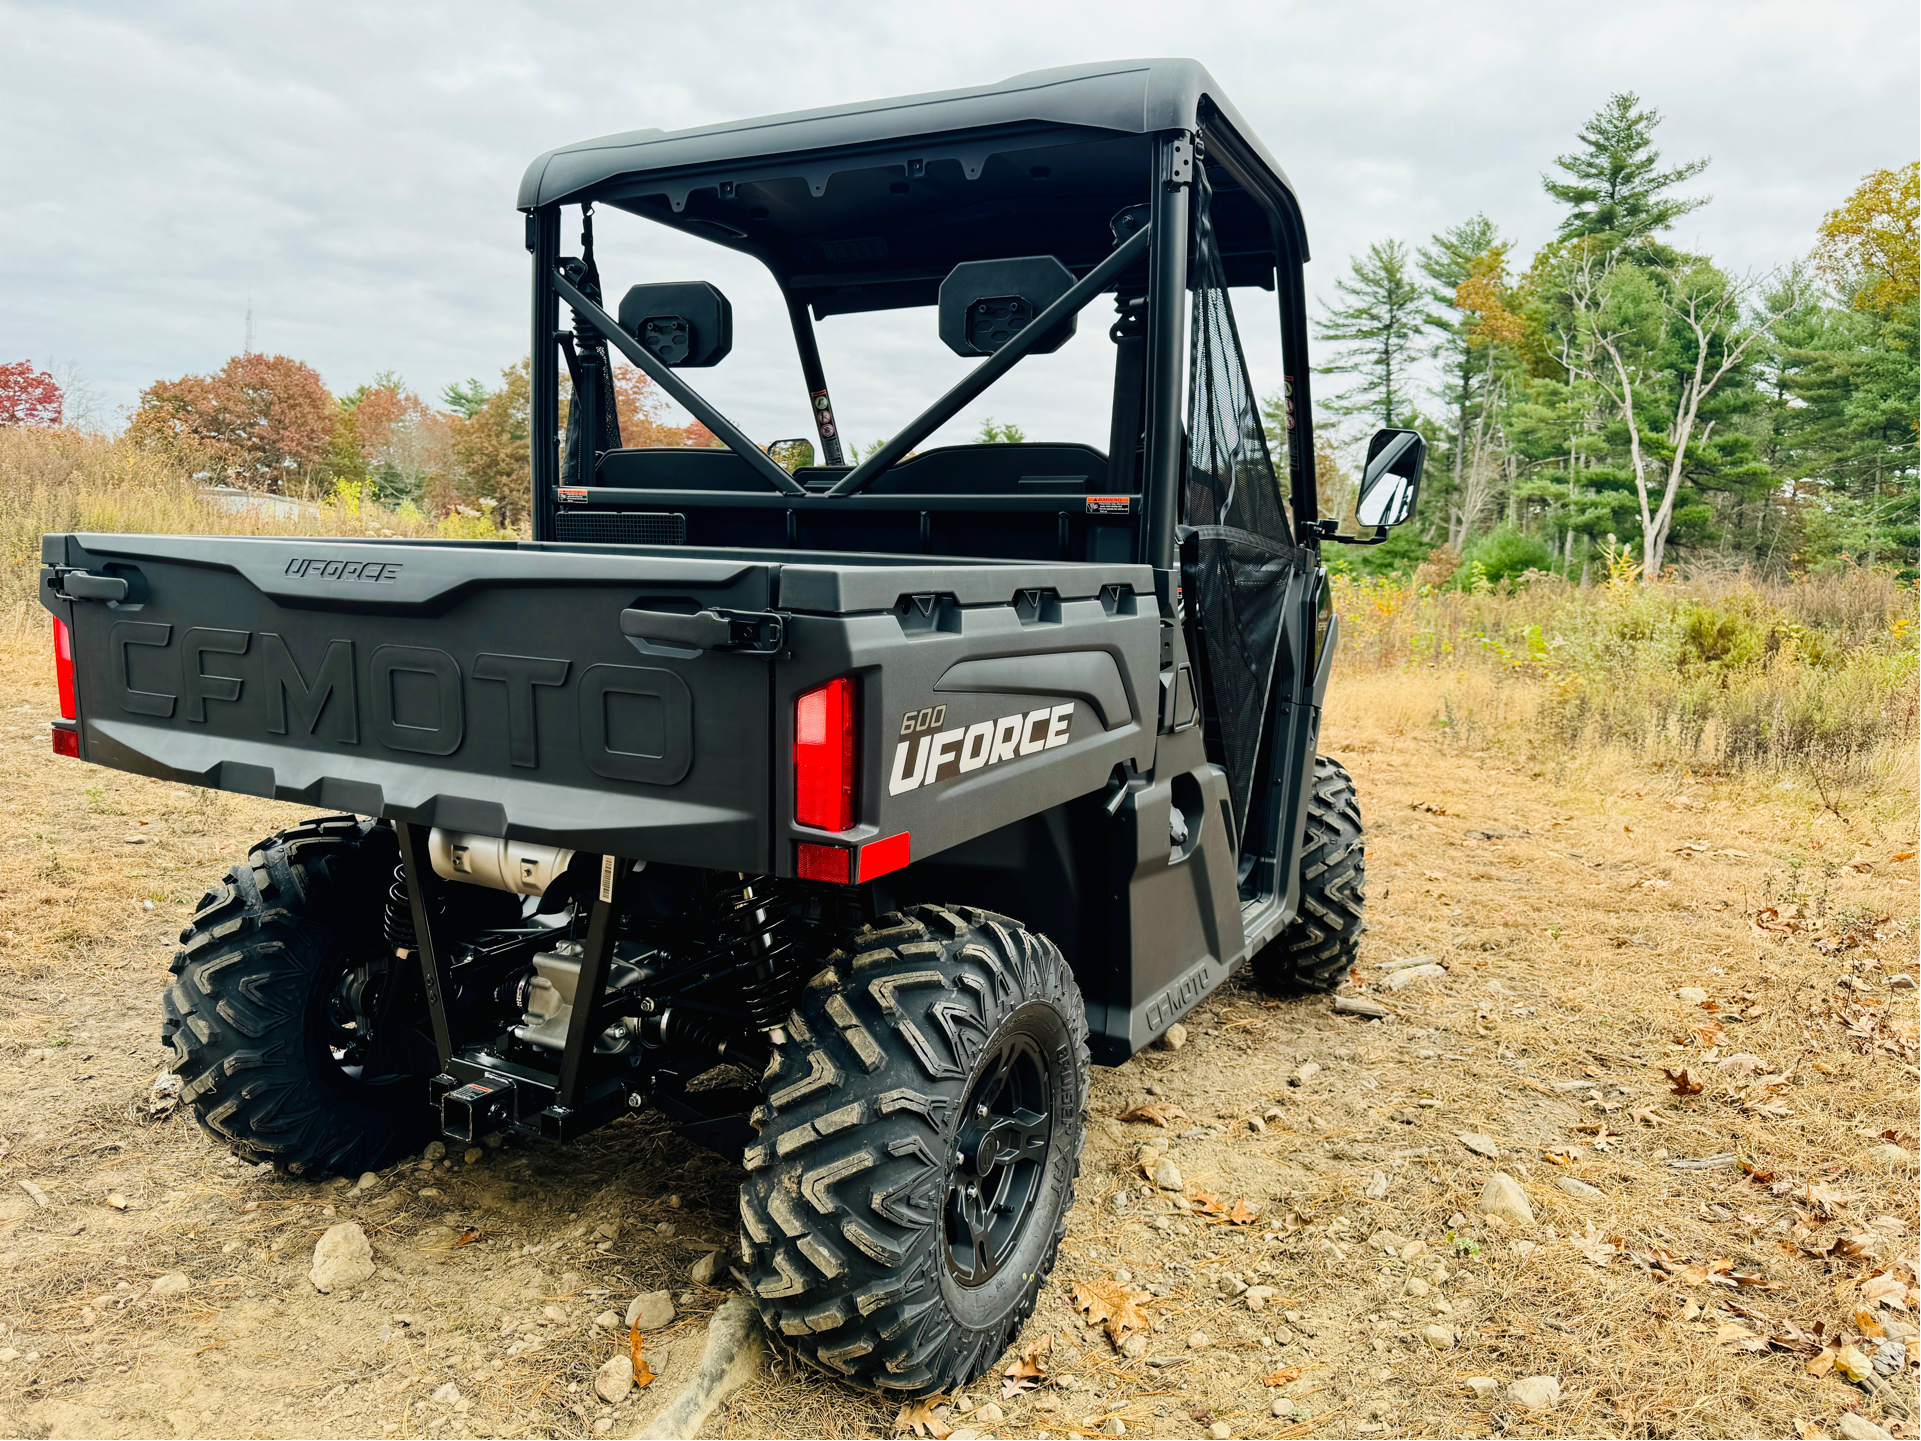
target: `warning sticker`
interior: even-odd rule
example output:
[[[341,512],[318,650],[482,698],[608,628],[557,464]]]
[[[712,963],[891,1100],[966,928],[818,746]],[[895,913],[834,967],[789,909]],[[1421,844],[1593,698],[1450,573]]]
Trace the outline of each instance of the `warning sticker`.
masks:
[[[1133,496],[1087,496],[1085,500],[1087,514],[1131,514]]]
[[[588,489],[584,487],[560,487],[558,491],[558,501],[563,504],[585,504],[588,500]]]

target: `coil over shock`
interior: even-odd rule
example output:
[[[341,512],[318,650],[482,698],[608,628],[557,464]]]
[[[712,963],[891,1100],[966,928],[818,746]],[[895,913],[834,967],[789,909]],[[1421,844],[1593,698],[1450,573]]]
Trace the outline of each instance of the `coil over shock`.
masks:
[[[382,935],[396,953],[411,953],[416,944],[416,930],[403,866],[396,865],[386,896],[382,920]]]
[[[747,879],[727,902],[727,925],[745,945],[742,993],[754,1026],[765,1032],[779,1028],[793,1006],[802,978],[795,947],[793,900],[782,895],[779,882],[764,878]]]

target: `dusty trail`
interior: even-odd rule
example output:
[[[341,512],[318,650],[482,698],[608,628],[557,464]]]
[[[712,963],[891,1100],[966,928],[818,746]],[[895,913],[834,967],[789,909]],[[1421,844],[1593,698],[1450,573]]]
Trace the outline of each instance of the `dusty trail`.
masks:
[[[1913,1437],[1915,1272],[1915,861],[1907,801],[1843,821],[1799,796],[1684,779],[1549,780],[1494,755],[1461,755],[1336,716],[1328,743],[1354,769],[1369,827],[1370,926],[1357,988],[1391,1012],[1378,1022],[1231,986],[1187,1019],[1188,1042],[1096,1073],[1090,1146],[1067,1245],[1023,1342],[1049,1340],[1038,1385],[987,1384],[923,1413],[930,1433],[1136,1436],[1834,1434],[1845,1408]],[[296,811],[76,766],[48,754],[37,652],[10,657],[0,701],[0,946],[0,1432],[23,1435],[553,1435],[630,1434],[698,1354],[703,1320],[726,1297],[737,1168],[636,1117],[568,1149],[523,1143],[395,1168],[366,1189],[285,1181],[232,1162],[150,1088],[159,1066],[157,999],[173,934],[209,878]],[[898,1410],[781,1367],[741,1393],[714,1421],[719,1435],[895,1435]],[[592,1394],[593,1373],[626,1339],[595,1320],[656,1289],[676,1297],[677,1318],[646,1341],[660,1383],[613,1411]],[[316,1238],[350,1218],[372,1237],[376,1275],[354,1289],[321,1296],[306,1278]],[[1514,1179],[1533,1222],[1488,1222],[1478,1200],[1497,1171]],[[1844,1339],[1892,1369],[1887,1384],[1852,1385],[1825,1355]],[[1119,1346],[1075,1304],[1102,1301],[1151,1325]],[[1558,1382],[1558,1401],[1530,1411],[1507,1388],[1536,1375]],[[720,1249],[716,1286],[693,1281],[695,1264]],[[1394,989],[1393,965],[1433,968]],[[186,1289],[155,1296],[155,1278],[177,1274]],[[1158,1107],[1169,1124],[1118,1118]]]

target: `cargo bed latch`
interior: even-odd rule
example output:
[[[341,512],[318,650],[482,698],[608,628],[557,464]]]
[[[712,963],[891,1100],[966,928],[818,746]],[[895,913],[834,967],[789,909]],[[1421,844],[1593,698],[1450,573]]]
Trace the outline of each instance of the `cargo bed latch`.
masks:
[[[111,602],[125,601],[129,590],[128,582],[120,577],[97,575],[75,568],[57,568],[51,580],[51,588],[62,597],[72,600],[97,600]]]
[[[652,643],[698,649],[769,654],[779,652],[784,646],[784,617],[774,612],[751,612],[708,609],[690,614],[629,607],[620,613],[620,629],[624,635]]]

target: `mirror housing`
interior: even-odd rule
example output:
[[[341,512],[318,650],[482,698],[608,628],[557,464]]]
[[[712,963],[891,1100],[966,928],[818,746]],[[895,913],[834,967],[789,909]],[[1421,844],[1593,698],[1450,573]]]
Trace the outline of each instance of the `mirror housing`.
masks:
[[[1415,430],[1382,428],[1371,439],[1356,501],[1356,520],[1359,527],[1381,530],[1404,523],[1413,515],[1424,467],[1426,446],[1423,437]]]
[[[809,438],[791,438],[771,441],[765,449],[771,459],[791,474],[801,468],[815,466],[815,443]]]
[[[722,292],[706,281],[633,285],[622,299],[618,311],[618,323],[654,356],[672,368],[701,368],[713,366],[730,354],[732,341],[731,305]]]
[[[939,288],[938,318],[940,339],[958,355],[972,357],[992,355],[1039,314],[1073,287],[1076,277],[1052,255],[960,263],[952,269]],[[1076,333],[1076,317],[1070,316],[1032,348],[1030,354],[1052,353]]]

